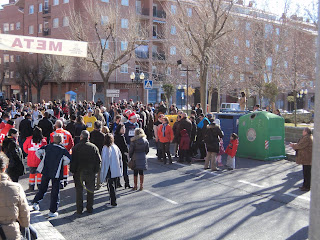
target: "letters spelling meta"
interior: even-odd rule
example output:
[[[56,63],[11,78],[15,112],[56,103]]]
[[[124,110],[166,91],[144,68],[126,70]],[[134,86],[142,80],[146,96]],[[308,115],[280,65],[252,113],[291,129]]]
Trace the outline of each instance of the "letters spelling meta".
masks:
[[[56,42],[56,43],[53,41],[40,40],[36,40],[37,45],[36,49],[41,50],[47,50],[47,43],[49,43],[49,50],[52,51],[62,51],[62,42]],[[13,48],[16,47],[24,48],[20,38],[15,38],[15,39],[12,45]],[[34,39],[31,39],[25,38],[22,40],[26,42],[26,48],[30,49],[31,47],[31,43],[35,42],[34,41]]]

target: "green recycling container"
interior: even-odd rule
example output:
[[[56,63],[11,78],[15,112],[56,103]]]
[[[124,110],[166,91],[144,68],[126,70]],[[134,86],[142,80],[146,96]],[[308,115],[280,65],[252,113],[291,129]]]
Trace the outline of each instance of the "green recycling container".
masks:
[[[285,123],[284,119],[280,116],[264,111],[257,111],[252,113],[244,115],[239,118],[239,133],[238,131],[239,138],[239,144],[237,154],[238,157],[255,159],[262,160],[271,160],[282,159],[286,158],[285,151]]]

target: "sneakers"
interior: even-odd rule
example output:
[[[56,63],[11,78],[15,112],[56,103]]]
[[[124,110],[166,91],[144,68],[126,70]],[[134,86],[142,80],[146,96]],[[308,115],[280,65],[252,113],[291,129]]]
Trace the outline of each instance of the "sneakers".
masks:
[[[52,213],[51,210],[48,214],[49,219],[50,218],[57,217],[59,215],[58,212],[56,212]]]
[[[39,204],[38,203],[34,203],[32,207],[33,207],[33,210],[38,211],[40,210]]]

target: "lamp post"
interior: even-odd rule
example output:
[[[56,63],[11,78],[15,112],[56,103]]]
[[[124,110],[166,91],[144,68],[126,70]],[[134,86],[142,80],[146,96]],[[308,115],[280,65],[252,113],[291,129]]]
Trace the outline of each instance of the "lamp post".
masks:
[[[189,107],[188,109],[189,102],[188,97],[189,81],[189,72],[192,72],[197,70],[192,70],[188,68],[188,64],[186,67],[186,69],[181,69],[182,67],[182,60],[178,60],[177,63],[178,67],[180,70],[181,71],[185,71],[187,76],[187,85],[186,90],[187,88],[186,92],[187,112],[188,114]]]
[[[144,73],[140,73],[139,78],[136,78],[136,76],[134,72],[133,71],[130,75],[130,80],[131,78],[132,83],[136,83],[136,91],[137,101],[139,101],[138,87],[140,83],[144,80],[145,77]]]

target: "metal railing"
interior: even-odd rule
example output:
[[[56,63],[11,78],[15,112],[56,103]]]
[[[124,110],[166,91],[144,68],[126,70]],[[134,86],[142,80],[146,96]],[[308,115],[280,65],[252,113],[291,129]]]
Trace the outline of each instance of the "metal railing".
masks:
[[[47,14],[51,13],[51,6],[45,6],[43,9],[43,14]]]
[[[152,59],[155,60],[162,60],[162,61],[166,60],[166,57],[164,52],[152,52]]]
[[[149,16],[149,9],[147,8],[136,7],[136,13],[139,15],[145,16]]]
[[[139,51],[135,51],[135,54],[136,58],[144,59],[148,59],[149,57],[149,52]]]
[[[166,18],[166,12],[162,10],[153,10],[153,17],[162,18]]]
[[[43,32],[43,36],[47,36],[51,34],[51,33],[50,29],[44,29]]]

